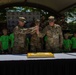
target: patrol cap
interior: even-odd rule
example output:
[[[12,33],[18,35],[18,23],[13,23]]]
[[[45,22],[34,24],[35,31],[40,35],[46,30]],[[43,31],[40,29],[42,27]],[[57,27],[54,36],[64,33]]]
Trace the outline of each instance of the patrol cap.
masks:
[[[40,21],[41,20],[37,19],[36,18],[35,23],[40,23]]]
[[[53,16],[49,16],[48,19],[49,22],[51,22],[55,21],[55,17]]]
[[[69,37],[69,34],[67,33],[64,34],[65,37]]]
[[[19,21],[21,21],[25,23],[26,23],[26,21],[25,17],[19,17]]]
[[[35,20],[35,25],[40,25],[40,20],[38,19]]]
[[[36,19],[35,22],[40,22],[40,20],[38,19]]]

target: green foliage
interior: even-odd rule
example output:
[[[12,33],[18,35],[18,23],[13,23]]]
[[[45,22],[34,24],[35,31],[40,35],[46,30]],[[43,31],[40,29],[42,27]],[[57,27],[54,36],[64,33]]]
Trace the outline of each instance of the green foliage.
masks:
[[[27,12],[29,9],[29,12],[33,12],[37,11],[41,13],[41,17],[43,14],[46,18],[47,20],[48,16],[52,15],[49,13],[50,12],[37,8],[32,7],[24,6],[26,7],[22,6],[18,7],[19,6],[15,6],[6,8],[0,10],[0,22],[6,20],[6,12],[8,11],[15,12],[19,11],[17,12]]]
[[[71,8],[69,9],[64,13],[67,19],[67,20],[76,21],[76,8]]]
[[[76,32],[76,23],[72,22],[69,23],[69,28],[71,31],[72,34],[75,30]]]
[[[76,32],[76,8],[71,8],[65,12],[65,15],[68,23],[68,27],[70,30],[72,34],[75,30]]]
[[[68,18],[69,17],[73,18],[76,14],[76,8],[71,8],[66,11],[68,12],[65,12],[65,14]]]

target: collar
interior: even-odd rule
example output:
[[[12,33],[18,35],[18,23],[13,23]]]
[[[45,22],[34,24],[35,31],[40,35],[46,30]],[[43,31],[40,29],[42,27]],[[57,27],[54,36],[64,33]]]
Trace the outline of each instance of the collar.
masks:
[[[50,28],[57,28],[57,25],[55,23],[53,27],[49,25]]]
[[[22,27],[18,25],[19,28],[23,29],[25,27]]]

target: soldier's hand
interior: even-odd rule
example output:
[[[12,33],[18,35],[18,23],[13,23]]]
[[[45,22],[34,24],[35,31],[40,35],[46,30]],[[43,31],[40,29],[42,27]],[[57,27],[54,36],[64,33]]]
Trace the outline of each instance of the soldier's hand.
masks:
[[[39,26],[37,24],[35,27],[36,30],[39,30]]]
[[[41,24],[39,23],[34,24],[37,26],[38,26]]]
[[[36,32],[38,35],[39,33],[39,26],[35,26]]]
[[[59,47],[62,48],[62,44],[61,43]]]
[[[17,46],[17,49],[20,49],[20,46]]]
[[[4,51],[2,51],[2,54],[4,54]]]

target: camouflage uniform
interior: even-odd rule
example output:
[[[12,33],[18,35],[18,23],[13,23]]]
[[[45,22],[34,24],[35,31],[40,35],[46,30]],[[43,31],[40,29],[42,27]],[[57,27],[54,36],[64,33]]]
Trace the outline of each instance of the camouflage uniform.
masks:
[[[46,45],[46,49],[47,51],[56,52],[60,52],[59,48],[60,44],[61,46],[63,42],[63,38],[61,28],[59,25],[55,24],[54,27],[49,26],[51,25],[46,26],[44,30],[42,31],[43,32],[38,35],[40,37],[44,37],[42,36],[47,35],[48,39],[47,37]]]
[[[31,38],[31,52],[40,52],[41,51],[41,47],[40,38],[36,35],[38,34],[34,33]]]
[[[37,34],[36,32],[32,35],[31,40],[31,52],[40,52],[41,50],[41,44],[40,39]],[[40,20],[36,19],[38,20],[35,20],[35,25],[38,25],[39,27],[40,23]]]
[[[48,21],[46,20],[41,20],[39,28],[40,32],[41,31],[48,25]],[[44,40],[46,36],[45,36],[41,38],[40,39],[41,45],[43,50],[45,50],[45,46],[46,44],[45,40]]]
[[[31,33],[32,33],[35,28],[34,27],[30,28],[21,28],[18,26],[17,25],[14,29],[14,37],[15,35],[14,39],[14,43],[13,52],[14,54],[18,54],[21,53],[19,54],[26,53],[27,53],[28,50],[27,45],[26,38],[26,34]]]
[[[40,31],[41,31],[48,25],[48,21],[46,20],[42,21],[40,23]]]

